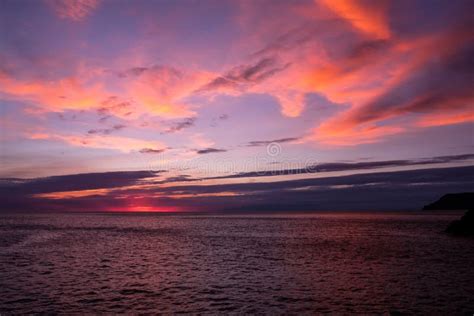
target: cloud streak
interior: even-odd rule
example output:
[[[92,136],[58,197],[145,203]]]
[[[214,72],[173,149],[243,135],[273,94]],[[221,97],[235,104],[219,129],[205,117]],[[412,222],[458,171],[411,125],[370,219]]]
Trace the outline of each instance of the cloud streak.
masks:
[[[357,30],[374,38],[382,39],[390,37],[391,33],[387,16],[388,7],[389,1],[381,1],[366,3],[362,1],[340,0],[320,0],[320,2],[326,6],[341,18],[345,20]]]
[[[288,138],[284,138],[271,140],[257,141],[252,141],[247,144],[247,146],[252,147],[268,146],[269,145],[273,143],[288,143],[295,142],[301,139],[300,137],[290,137]]]
[[[173,124],[173,125],[163,132],[161,133],[164,134],[168,134],[178,132],[184,129],[186,129],[194,126],[196,119],[195,117],[190,117],[192,118],[187,118],[183,120]]]
[[[261,82],[270,77],[286,69],[291,64],[280,65],[275,58],[266,57],[259,60],[256,63],[252,64],[237,66],[203,86],[199,91],[207,91],[233,89],[244,89]]]
[[[196,153],[200,155],[205,154],[220,153],[227,152],[227,150],[226,149],[210,148],[206,148],[204,149],[196,150]]]
[[[160,141],[152,141],[135,138],[116,136],[112,136],[108,134],[100,133],[91,133],[84,136],[80,135],[68,135],[45,133],[33,133],[27,135],[28,138],[36,141],[43,140],[50,140],[63,142],[76,147],[103,149],[113,150],[128,153],[134,151],[139,151],[145,148],[155,148],[157,147],[166,148]]]
[[[461,154],[463,155],[441,156],[431,158],[407,160],[370,161],[366,162],[342,163],[331,163],[309,164],[303,168],[265,170],[249,172],[242,172],[230,175],[206,178],[204,179],[223,179],[242,178],[265,177],[292,175],[318,173],[357,171],[361,171],[385,168],[411,167],[438,164],[442,164],[474,161],[474,154]]]
[[[86,210],[110,210],[127,209],[128,203],[132,202],[136,207],[146,205],[149,210],[171,209],[195,211],[271,211],[358,210],[381,210],[420,209],[425,204],[445,193],[474,189],[472,177],[473,167],[446,168],[374,173],[345,176],[286,181],[207,185],[150,186],[149,182],[144,182],[142,187],[137,183],[157,174],[148,172],[96,175],[76,175],[24,181],[11,179],[3,181],[0,187],[3,204],[2,211],[21,210],[32,210],[41,211],[52,210],[63,211]]]
[[[117,188],[134,184],[144,179],[155,177],[163,171],[121,171],[117,172],[91,173],[57,176],[29,179],[16,179],[12,178],[6,179],[2,179],[1,184],[2,189],[8,191],[21,190],[24,194],[49,193],[59,191],[68,191],[85,190],[102,189]]]
[[[127,125],[119,124],[115,124],[117,125],[113,125],[111,128],[101,129],[92,129],[88,130],[87,134],[97,134],[108,135],[112,133],[113,132],[119,131],[127,127],[125,126]]]
[[[140,153],[147,154],[160,154],[166,151],[166,149],[159,149],[147,148],[143,148],[139,150]]]

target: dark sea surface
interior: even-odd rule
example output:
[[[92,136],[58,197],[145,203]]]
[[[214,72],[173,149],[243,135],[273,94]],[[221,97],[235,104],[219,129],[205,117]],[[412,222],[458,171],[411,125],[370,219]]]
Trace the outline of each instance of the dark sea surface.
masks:
[[[197,314],[313,314],[329,312],[340,314],[360,313],[369,314],[407,313],[472,315],[474,311],[474,239],[449,237],[442,232],[448,223],[461,215],[424,214],[344,214],[339,213],[292,216],[180,216],[97,214],[0,215],[0,314],[45,313],[162,313],[187,312]]]

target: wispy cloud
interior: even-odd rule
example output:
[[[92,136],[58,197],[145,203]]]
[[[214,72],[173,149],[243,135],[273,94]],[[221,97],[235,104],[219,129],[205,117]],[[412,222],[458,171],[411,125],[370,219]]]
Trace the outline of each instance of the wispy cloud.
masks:
[[[80,21],[84,19],[92,13],[98,6],[100,2],[99,0],[46,0],[46,1],[60,18],[69,19],[73,21]]]
[[[325,5],[339,16],[344,19],[349,23],[357,30],[363,33],[376,38],[388,38],[391,34],[388,18],[388,1],[381,1],[366,3],[362,1],[340,0],[319,0],[319,2]]]
[[[134,184],[143,179],[155,177],[164,171],[121,171],[117,172],[87,173],[80,174],[56,176],[30,179],[3,179],[0,186],[5,190],[13,190],[21,188],[22,192],[26,194],[45,193],[60,191],[86,190],[112,188],[118,188]]]
[[[229,115],[225,114],[222,114],[216,117],[214,117],[211,119],[211,123],[210,126],[213,127],[217,127],[220,120],[221,121],[225,121],[229,119]]]
[[[101,129],[91,129],[86,133],[91,134],[97,134],[108,135],[112,133],[113,132],[121,130],[127,127],[123,124],[115,124],[117,125],[113,125],[111,128]]]
[[[466,162],[474,160],[474,154],[461,154],[463,155],[441,156],[431,158],[407,160],[397,160],[375,161],[344,163],[340,162],[334,163],[329,163],[309,164],[302,168],[298,168],[288,169],[288,168],[269,170],[264,170],[248,172],[242,172],[234,174],[207,178],[205,179],[221,179],[238,178],[261,177],[265,177],[291,175],[336,172],[373,170],[374,169],[387,168],[410,167],[427,165],[452,163],[459,162]]]
[[[217,90],[222,88],[237,89],[242,89],[260,82],[282,71],[291,64],[285,64],[283,65],[279,64],[275,58],[266,57],[268,58],[263,58],[253,64],[243,65],[235,67],[229,71],[211,81],[199,89],[199,91],[208,91]]]
[[[156,66],[154,67],[133,67],[117,74],[120,78],[132,77],[136,77],[139,76],[145,72],[153,69],[157,67],[159,68],[163,66]],[[175,74],[180,75],[180,72],[175,69],[171,69]]]
[[[219,153],[225,152],[228,150],[224,149],[210,148],[206,148],[204,149],[196,150],[196,153],[198,154],[202,154]]]
[[[146,148],[142,148],[144,149],[140,149],[139,152],[145,154],[158,154],[162,153],[166,151],[166,149],[160,149]]]
[[[280,35],[275,39],[266,44],[265,46],[257,51],[251,55],[252,57],[263,56],[269,56],[292,50],[297,49],[308,42],[317,38],[316,36],[321,28],[321,25],[318,25],[310,23],[305,23],[297,27],[292,28]]]
[[[194,126],[196,119],[196,117],[191,117],[175,123],[170,126],[172,127],[170,127],[163,132],[161,133],[164,134],[168,134],[178,132],[184,129]]]
[[[37,140],[50,140],[64,142],[72,146],[90,148],[105,149],[114,150],[126,153],[142,150],[144,148],[166,148],[163,144],[157,141],[151,141],[128,137],[110,136],[112,135],[94,133],[85,135],[85,136],[80,135],[45,133],[33,133],[25,135],[30,139]]]
[[[134,113],[132,112],[133,106],[131,102],[122,100],[117,96],[110,96],[104,100],[100,103],[100,107],[98,107],[97,112],[101,117],[101,119],[108,117],[111,115],[122,117],[127,117]]]
[[[266,146],[273,143],[284,143],[293,142],[297,141],[301,139],[300,137],[290,137],[288,138],[284,138],[271,140],[257,141],[252,141],[247,144],[247,146],[252,147]]]

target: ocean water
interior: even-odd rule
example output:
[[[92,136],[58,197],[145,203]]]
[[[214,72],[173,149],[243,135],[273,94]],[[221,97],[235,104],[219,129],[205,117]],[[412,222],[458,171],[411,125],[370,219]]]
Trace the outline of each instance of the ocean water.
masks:
[[[339,213],[292,216],[178,216],[95,214],[0,215],[0,314],[47,313],[165,313],[186,312],[196,314],[313,314],[329,312],[341,314],[358,313],[371,314],[407,313],[472,315],[474,311],[474,239],[448,237],[442,232],[448,223],[460,215],[360,214],[343,214]]]

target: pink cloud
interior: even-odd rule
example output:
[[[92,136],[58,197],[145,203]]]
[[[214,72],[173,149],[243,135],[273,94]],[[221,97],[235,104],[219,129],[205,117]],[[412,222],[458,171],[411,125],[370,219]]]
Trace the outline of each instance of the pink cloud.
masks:
[[[56,80],[45,81],[43,80],[20,80],[8,75],[5,73],[0,73],[0,92],[11,96],[18,99],[27,100],[48,111],[59,111],[69,109],[77,110],[95,108],[103,100],[108,96],[102,83],[98,82],[89,82],[78,77],[69,77]]]
[[[64,142],[72,146],[79,147],[106,149],[116,150],[124,153],[137,152],[145,148],[152,148],[157,150],[162,149],[166,149],[166,146],[162,143],[158,141],[151,141],[127,137],[105,135],[89,135],[85,136],[73,135],[67,135],[43,132],[38,133],[28,133],[24,136],[34,140],[52,140]]]
[[[84,19],[91,14],[95,10],[96,10],[101,0],[47,0],[48,5],[52,8],[57,16],[63,19],[67,19],[78,22]]]
[[[126,80],[125,87],[129,96],[139,104],[141,105],[144,112],[166,118],[180,118],[192,116],[194,113],[189,103],[184,100],[189,96],[199,87],[209,80],[210,75],[205,72],[193,71],[182,71],[171,67],[159,66],[155,66],[146,69],[139,74]]]
[[[382,0],[378,1],[366,2],[355,0],[316,0],[317,3],[320,3],[326,6],[336,14],[347,21],[349,23],[357,30],[365,34],[378,39],[385,39],[390,37],[391,33],[387,17],[388,1]]]

